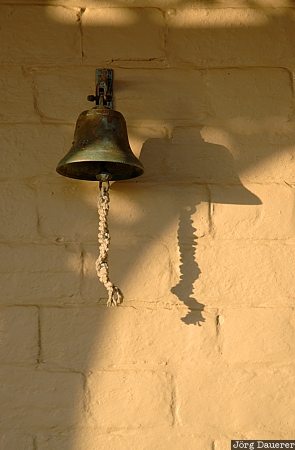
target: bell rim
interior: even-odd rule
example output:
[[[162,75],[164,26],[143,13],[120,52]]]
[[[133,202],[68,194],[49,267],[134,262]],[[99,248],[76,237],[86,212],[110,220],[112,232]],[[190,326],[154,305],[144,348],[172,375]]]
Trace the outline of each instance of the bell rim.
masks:
[[[59,175],[74,179],[88,181],[96,181],[100,180],[96,177],[100,174],[98,173],[95,178],[84,176],[80,174],[76,176],[73,172],[68,172],[65,168],[73,164],[86,163],[90,162],[86,160],[82,160],[78,161],[69,162],[64,164],[60,164],[56,167],[56,171]],[[144,167],[142,165],[139,160],[139,164],[129,164],[125,162],[116,161],[116,164],[121,164],[122,166],[126,166],[137,169],[131,174],[127,177],[120,177],[112,176],[109,181],[122,181],[139,177],[139,176],[143,175],[144,171]],[[107,163],[113,163],[113,161],[104,161]]]
[[[131,166],[135,166],[144,170],[143,165],[139,159],[132,151],[130,147],[129,148],[130,153],[128,155],[129,162],[126,158],[126,152],[118,152],[116,161],[113,158],[113,156],[110,156],[108,148],[100,149],[100,154],[102,154],[103,158],[97,161],[97,151],[95,147],[91,148],[81,148],[77,150],[74,145],[63,158],[58,162],[57,168],[69,164],[76,163],[91,162],[105,162],[110,163],[114,162]],[[113,147],[110,145],[110,149]]]

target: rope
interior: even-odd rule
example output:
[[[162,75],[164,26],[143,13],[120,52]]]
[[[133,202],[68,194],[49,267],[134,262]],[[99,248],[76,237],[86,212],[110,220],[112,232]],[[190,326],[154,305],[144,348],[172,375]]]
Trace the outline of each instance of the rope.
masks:
[[[109,183],[107,180],[105,183],[100,181],[98,191],[98,205],[99,227],[98,232],[99,254],[98,258],[96,261],[96,267],[97,275],[100,281],[105,287],[108,293],[107,306],[117,306],[123,301],[123,295],[119,288],[112,283],[109,278],[108,256],[110,241],[110,236],[108,228],[108,223],[107,221],[109,209]]]

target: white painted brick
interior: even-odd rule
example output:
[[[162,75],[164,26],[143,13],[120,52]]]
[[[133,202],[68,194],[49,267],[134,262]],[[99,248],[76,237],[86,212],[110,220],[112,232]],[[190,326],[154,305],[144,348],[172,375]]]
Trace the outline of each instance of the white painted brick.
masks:
[[[167,70],[156,69],[152,71],[143,69],[123,69],[117,68],[115,74],[114,83],[115,99],[116,103],[115,108],[123,113],[128,124],[138,124],[144,126],[165,121],[173,123],[194,123],[203,122],[210,114],[210,106],[207,101],[203,77],[201,71],[191,70],[165,69]],[[75,121],[82,110],[89,109],[92,104],[86,102],[86,98],[94,89],[94,67],[81,67],[74,70],[64,67],[60,69],[40,69],[32,70],[38,93],[38,107],[42,115],[48,120],[70,123]],[[74,92],[75,95],[68,96],[68,92]]]
[[[195,292],[202,303],[212,307],[216,304],[242,306],[264,306],[293,305],[294,291],[294,279],[292,270],[287,270],[285,266],[292,267],[294,260],[294,242],[276,241],[237,241],[231,240],[205,242],[203,239],[198,246],[197,259],[201,274],[195,285]]]
[[[295,318],[293,309],[289,308],[252,308],[242,307],[234,309],[226,308],[219,319],[220,327],[220,334],[223,340],[222,351],[222,355],[229,364],[242,363],[264,363],[293,362],[294,356],[292,343],[295,336]]]
[[[219,364],[216,361],[212,364],[196,364],[189,366],[177,376],[177,390],[180,402],[178,412],[181,423],[185,424],[186,429],[216,436],[220,433],[233,436],[237,431],[245,435],[250,434],[257,436],[269,434],[275,429],[287,436],[291,436],[294,428],[294,418],[289,412],[294,406],[294,366],[284,367],[268,366],[260,367],[248,365],[241,366],[230,366]],[[194,379],[193,389],[187,389],[191,384]],[[290,407],[286,410],[286,403]],[[275,414],[268,413],[275,410]]]
[[[4,179],[15,178],[19,179],[27,177],[43,177],[47,175],[57,176],[55,169],[58,162],[65,154],[69,150],[72,137],[73,137],[73,127],[64,125],[47,125],[15,124],[13,125],[4,125],[0,126],[0,144],[1,148],[0,157],[0,177]]]
[[[202,138],[208,143],[224,147],[231,153],[234,159],[234,166],[242,182],[251,183],[279,183],[283,184],[287,183],[291,184],[295,184],[295,169],[294,122],[291,120],[284,123],[275,119],[275,116],[266,116],[265,119],[256,121],[234,120],[223,125],[216,123],[216,125],[211,127],[203,127],[201,131]]]
[[[180,220],[181,226],[181,240],[191,243],[192,237],[190,233],[192,226],[196,228],[195,236],[207,235],[209,226],[208,221],[209,212],[207,203],[208,195],[204,187],[200,186],[187,186],[147,184],[139,182],[135,183],[114,183],[111,188],[110,195],[110,203],[109,226],[111,231],[112,245],[120,245],[124,242],[131,242],[135,239],[142,240],[160,239],[164,242],[169,243],[177,239],[177,232]],[[66,240],[90,241],[97,242],[98,217],[97,208],[97,183],[75,181],[61,178],[49,184],[47,180],[38,184],[37,190],[39,218],[39,228],[42,235],[52,238],[62,238]],[[193,224],[190,228],[190,220],[193,220]],[[75,221],[71,220],[75,215]]]
[[[157,427],[171,424],[172,420],[171,413],[171,400],[172,390],[171,379],[169,375],[165,373],[149,371],[128,371],[116,370],[114,371],[100,371],[92,373],[88,378],[87,386],[89,391],[89,407],[88,411],[89,419],[89,423],[93,426],[101,428],[128,428],[132,429]]]
[[[269,125],[276,123],[276,127],[280,124],[287,122],[292,116],[293,101],[292,96],[292,84],[289,70],[278,68],[231,68],[227,69],[205,70],[206,90],[212,110],[213,119],[220,123],[232,125],[239,124],[239,121],[243,123],[246,130],[250,126],[254,123],[256,125],[268,121]]]
[[[211,196],[211,200],[214,204],[212,220],[214,228],[214,236],[219,239],[283,239],[295,237],[295,189],[287,185],[269,184],[265,185],[255,184],[247,184],[247,186],[210,186]],[[243,205],[244,192],[246,188],[260,199],[261,205],[250,204],[252,202],[245,197],[245,201]],[[230,198],[232,199],[232,204],[228,203]]]
[[[261,8],[237,8],[235,3],[234,8],[199,9],[187,8],[179,8],[172,10],[168,17],[168,27],[169,31],[167,44],[169,53],[172,63],[180,63],[191,64],[204,67],[239,66],[287,66],[294,63],[294,53],[291,43],[294,38],[294,29],[293,25],[294,17],[292,9],[275,9],[265,10]]]
[[[58,176],[52,180],[42,180],[37,183],[37,190],[40,234],[51,239],[58,239],[62,241],[77,241],[82,242],[86,240],[90,240],[97,242],[98,219],[97,204],[97,183],[87,182]],[[76,217],[73,222],[73,215]]]
[[[174,131],[171,139],[153,139],[146,141],[141,150],[141,160],[145,168],[145,172],[140,179],[140,182],[149,182],[190,183],[194,182],[201,183],[228,183],[241,185],[233,157],[229,150],[224,146],[205,142],[201,135],[201,127],[176,127]],[[249,198],[253,200],[253,196],[249,192]],[[181,185],[178,189],[182,189]]]
[[[112,222],[113,238],[119,244],[124,236],[130,241],[138,238],[139,242],[147,238],[164,242],[171,245],[178,239],[186,243],[191,243],[194,238],[201,237],[209,233],[209,221],[208,192],[204,186],[196,185],[187,185],[146,183],[152,171],[151,166],[144,165],[147,177],[138,178],[138,182],[126,183],[117,183],[112,186],[111,193],[110,224]]]
[[[85,61],[91,63],[95,60],[98,61],[105,61],[109,63],[115,60],[147,60],[164,57],[164,29],[165,31],[164,17],[161,11],[155,8],[128,8],[124,7],[107,9],[103,8],[91,9],[87,8],[82,16],[83,36],[83,45]]]
[[[83,378],[81,374],[75,373],[49,372],[20,368],[9,368],[0,368],[0,399],[2,407],[5,412],[0,418],[0,426],[4,428],[11,427],[22,430],[51,429],[53,428],[60,429],[71,426],[77,423],[83,410]]]
[[[65,8],[61,6],[38,6],[26,5],[10,6],[2,5],[0,8],[0,40],[6,44],[1,46],[0,55],[0,63],[20,63],[33,64],[31,63],[52,64],[79,63],[81,60],[81,44],[79,28],[77,21],[77,17],[78,9]]]
[[[140,430],[136,432],[127,430],[117,433],[99,434],[96,429],[79,429],[79,433],[60,433],[56,435],[43,436],[38,439],[38,450],[67,450],[71,447],[71,450],[81,450],[82,445],[84,450],[94,450],[92,449],[107,450],[113,449],[120,450],[132,449],[149,450],[153,449],[162,450],[167,450],[167,448],[177,450],[183,450],[184,448],[188,450],[212,450],[212,442],[210,438],[198,437],[192,434],[183,434],[179,432],[175,432],[172,427],[160,427],[151,431],[147,430]]]
[[[14,431],[9,431],[5,430],[7,431],[0,431],[0,442],[1,448],[5,449],[6,450],[34,450],[34,443],[33,438],[29,435],[24,434],[26,433],[21,433]]]
[[[119,286],[123,293],[127,301],[135,300],[144,301],[170,301],[176,297],[169,291],[178,282],[178,254],[176,248],[157,242],[135,240],[127,244],[119,246],[111,245],[109,256],[110,277],[113,283]],[[101,299],[107,299],[107,293],[104,287],[98,280],[95,267],[95,262],[98,256],[98,245],[84,245],[84,274],[82,282],[82,296],[85,301],[90,302],[97,302]]]
[[[185,315],[185,309],[144,309],[119,307],[110,309],[106,308],[87,308],[43,308],[41,317],[42,337],[42,354],[44,367],[55,367],[76,370],[93,370],[130,365],[141,367],[147,364],[151,367],[168,364],[176,368],[185,361],[194,357],[199,360],[216,358],[217,352],[215,311],[204,311],[205,323],[200,327],[188,326],[181,320]],[[197,310],[190,314],[197,320],[199,314]],[[181,351],[176,350],[180,341]]]
[[[293,49],[295,13],[289,0],[226,1],[130,0],[52,0],[48,5],[36,0],[8,0],[0,6],[0,59],[2,74],[0,85],[0,174],[2,190],[0,264],[1,303],[0,314],[0,448],[4,450],[152,450],[224,450],[232,437],[282,439],[294,432],[294,323],[293,304],[295,147],[293,90],[295,53]],[[137,180],[111,185],[110,229],[111,233],[110,278],[121,287],[126,298],[120,308],[105,308],[106,292],[96,277],[97,239],[96,184],[68,180],[55,174],[56,164],[70,146],[78,113],[92,106],[85,97],[94,92],[94,72],[97,67],[114,67],[115,107],[125,115],[132,148],[145,165],[145,175]],[[40,304],[40,333],[36,308]]]
[[[1,300],[2,304],[21,303],[32,304],[46,301],[51,303],[64,301],[67,302],[76,302],[78,297],[80,281],[81,261],[79,248],[72,245],[36,245],[32,244],[24,245],[3,245],[0,246],[0,270]]]
[[[36,308],[28,307],[15,307],[3,308],[0,308],[0,359],[1,363],[36,363],[38,352],[38,312]]]
[[[34,107],[34,103],[32,83],[27,73],[26,75],[20,66],[1,66],[0,93],[1,98],[0,109],[0,123],[15,122],[38,122],[39,119]]]
[[[34,191],[28,184],[16,181],[2,182],[0,183],[2,195],[0,199],[0,224],[0,241],[22,240],[24,239],[29,241],[37,238],[37,229],[38,217],[36,199]]]

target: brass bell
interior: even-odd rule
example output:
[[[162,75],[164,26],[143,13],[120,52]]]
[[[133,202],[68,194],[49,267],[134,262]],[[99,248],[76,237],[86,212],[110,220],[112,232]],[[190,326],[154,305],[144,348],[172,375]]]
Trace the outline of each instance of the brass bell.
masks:
[[[113,71],[109,69],[96,69],[96,95],[88,96],[88,101],[96,101],[96,107],[82,112],[79,116],[76,125],[72,147],[62,160],[58,163],[57,172],[67,177],[84,180],[98,181],[98,200],[97,204],[99,220],[98,237],[99,255],[95,265],[98,278],[105,287],[108,293],[107,306],[115,306],[120,304],[124,298],[120,289],[110,281],[109,274],[108,257],[110,238],[107,221],[109,208],[110,196],[109,198],[110,181],[130,179],[143,174],[143,166],[133,153],[129,144],[126,124],[123,114],[112,109],[112,91]]]
[[[90,101],[96,100],[97,106],[89,110],[83,111],[79,116],[76,125],[72,147],[62,160],[59,162],[56,170],[60,174],[72,178],[84,180],[105,181],[106,174],[109,181],[130,179],[138,176],[143,173],[143,167],[140,161],[133,153],[130,147],[125,119],[121,113],[110,108],[108,105],[112,105],[110,96],[112,91],[110,84],[112,80],[112,70],[105,69],[103,73],[104,77],[97,85],[97,91],[96,96],[88,96]],[[97,74],[101,77],[101,73]]]

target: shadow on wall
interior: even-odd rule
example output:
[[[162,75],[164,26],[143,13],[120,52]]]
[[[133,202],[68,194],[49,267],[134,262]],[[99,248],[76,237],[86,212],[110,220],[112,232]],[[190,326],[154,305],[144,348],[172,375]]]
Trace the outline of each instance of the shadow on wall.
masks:
[[[178,209],[169,209],[167,215],[167,210],[155,201],[154,204],[157,208],[158,226],[165,229],[170,222],[176,217],[178,218],[178,231],[177,236],[181,262],[180,271],[180,280],[171,290],[188,309],[186,316],[182,320],[187,324],[199,324],[204,321],[202,314],[204,306],[196,297],[194,293],[194,284],[201,272],[197,262],[195,251],[197,245],[193,217],[200,202],[208,202],[208,192],[210,202],[215,203],[247,205],[256,205],[261,204],[260,199],[243,186],[236,172],[234,160],[230,152],[224,146],[206,143],[201,137],[199,128],[193,129],[193,138],[186,128],[180,129],[178,135],[171,139],[151,139],[146,141],[142,148],[140,158],[146,170],[140,180],[141,183],[154,183],[172,185],[177,189],[177,183],[181,192],[182,205],[177,204]],[[232,184],[241,188],[232,190],[230,186],[212,195],[210,191],[210,184],[224,185]],[[151,211],[147,211],[145,220],[149,220]],[[171,204],[175,194],[171,188]],[[194,184],[196,189],[187,189]],[[205,191],[201,187],[205,185],[207,187]],[[201,193],[205,194],[203,199]]]
[[[201,273],[197,260],[197,243],[202,234],[198,229],[196,217],[202,202],[248,205],[259,205],[261,200],[242,185],[238,174],[265,161],[274,153],[279,154],[284,146],[281,135],[277,134],[277,145],[273,145],[265,137],[265,129],[257,127],[256,136],[244,135],[236,130],[236,124],[229,121],[240,115],[242,123],[241,128],[244,133],[245,123],[243,117],[254,119],[255,125],[264,119],[274,116],[275,112],[269,108],[257,110],[251,84],[248,97],[238,98],[240,83],[235,86],[231,80],[226,84],[233,97],[226,94],[220,98],[220,110],[216,116],[215,124],[224,129],[231,123],[232,127],[229,131],[233,134],[237,144],[234,150],[238,149],[241,142],[246,143],[234,160],[231,153],[223,146],[204,142],[198,127],[184,128],[176,127],[172,139],[148,139],[143,146],[140,157],[145,167],[145,174],[137,182],[132,193],[131,182],[112,184],[111,194],[131,196],[134,210],[144,208],[144,213],[139,221],[130,221],[125,226],[111,219],[110,226],[113,240],[111,247],[112,259],[110,267],[112,280],[120,286],[130,278],[137,265],[141,264],[145,270],[145,256],[150,250],[151,244],[161,233],[165,233],[171,223],[178,221],[177,237],[181,263],[179,281],[170,289],[188,309],[186,316],[181,319],[186,324],[201,324],[204,320],[203,314],[204,305],[195,290],[195,283]],[[71,310],[62,315],[63,308],[43,308],[45,318],[42,324],[47,326],[46,340],[56,344],[57,351],[52,343],[52,355],[45,347],[46,341],[44,337],[42,365],[44,369],[55,367],[70,370],[79,370],[87,374],[93,367],[95,358],[102,358],[102,343],[109,332],[113,339],[107,350],[111,353],[126,346],[126,352],[121,359],[125,363],[130,361],[128,343],[132,348],[132,330],[126,327],[122,342],[120,331],[123,322],[124,308],[108,311],[103,307],[87,314],[87,308],[79,310],[79,304],[71,299],[73,308],[77,308],[76,316],[70,320]],[[283,48],[268,37],[272,36],[272,27],[277,17],[280,24],[293,25],[292,18],[288,18],[289,11],[283,7],[281,16],[276,16],[275,8],[270,8],[264,14],[270,19],[261,26],[257,23],[239,26],[233,23],[215,28],[212,24],[200,26],[190,23],[186,26],[171,27],[176,41],[183,44],[183,31],[192,33],[189,40],[184,41],[190,46],[189,53],[197,54],[196,49],[200,51],[200,65],[214,66],[214,56],[230,55],[229,65],[233,67],[237,52],[242,65],[257,65],[252,53],[253,45],[261,44],[261,53],[267,55],[270,48],[275,45],[274,54]],[[89,224],[95,240],[95,226],[97,218],[94,199],[92,206],[86,205],[82,184],[66,197],[62,197],[59,190],[55,193],[54,183],[49,178],[47,187],[52,193],[52,210],[48,208],[39,221],[45,223],[50,215],[54,216],[60,234],[62,228],[55,203],[59,205],[64,200],[63,208],[69,211],[69,217],[76,217],[76,211],[79,210],[79,216],[71,225],[71,229],[80,225],[81,244],[86,254],[83,238],[87,242],[85,229]],[[43,105],[41,95],[36,101],[44,123],[72,122],[71,118],[58,117],[57,111],[65,111],[54,102],[60,101],[76,114],[86,106],[82,95],[78,105],[74,100],[77,111],[73,108],[67,88],[59,95],[56,90],[58,83],[47,83],[47,78],[44,91],[52,104],[52,118],[47,104]],[[132,27],[95,24],[84,26],[84,38],[95,41],[98,35],[104,42],[108,42],[108,34],[116,33],[128,42],[128,37],[132,41],[132,51],[142,53],[141,43],[136,44],[132,36]],[[82,296],[84,302],[94,308],[102,290],[95,276],[94,266],[91,261],[92,279],[87,272],[83,281],[87,286]],[[138,236],[129,255],[117,246],[115,236],[125,231],[132,238]],[[77,85],[81,90],[86,89],[79,77],[81,66],[77,66],[77,72],[70,67],[68,72],[69,78],[64,81],[59,68],[55,77],[61,83],[70,84],[73,77],[77,79]],[[143,121],[154,118],[145,116],[152,100],[145,104],[136,94],[131,92],[139,113],[138,119]],[[175,95],[174,77],[171,84],[158,86],[164,98]],[[102,60],[105,65],[104,55],[99,59],[96,54],[90,55],[85,54],[88,66]],[[71,441],[67,438],[62,450],[78,448],[76,443],[78,432]],[[74,407],[62,413],[71,425],[74,420],[75,411]],[[192,110],[190,116],[194,123],[210,122],[210,117],[198,119]],[[177,99],[176,106],[187,106],[187,99],[182,95]],[[259,1],[244,1],[244,7],[259,7]],[[212,79],[211,84],[215,89],[225,91],[223,82],[217,87],[217,79]],[[174,0],[169,6],[185,5],[192,3],[181,0]],[[156,340],[149,336],[150,354],[157,345]],[[202,42],[206,42],[204,52],[208,50],[208,43],[212,43],[212,53],[202,54],[203,49]],[[207,0],[199,3],[207,7],[221,2]],[[87,211],[93,207],[93,215],[85,226]],[[138,340],[143,349],[147,345],[142,335],[137,335]],[[63,428],[55,419],[52,428],[57,430],[47,433],[58,434],[58,425]],[[257,136],[262,136],[263,145],[257,150],[256,143]],[[277,98],[270,97],[274,109],[278,109],[277,104],[281,104]],[[191,85],[206,93],[206,86],[196,83]],[[139,79],[135,88],[135,92],[142,90],[143,81]],[[221,122],[229,108],[231,113],[228,121]],[[70,185],[69,180],[62,180],[63,186],[76,186],[75,181]],[[142,20],[140,8],[132,13],[138,16],[138,21]],[[161,119],[162,110],[157,113],[154,107],[156,121]],[[141,242],[141,238],[149,233],[150,241]],[[115,326],[107,330],[109,323],[116,320]],[[249,80],[251,74],[250,69],[245,75],[245,79]],[[199,101],[197,95],[190,101],[195,104]],[[50,313],[55,314],[53,322],[49,322]],[[75,400],[75,387],[69,395]],[[125,6],[125,2],[117,1],[113,4]],[[107,45],[100,45],[105,49],[107,57],[109,49]],[[258,88],[267,99],[268,92]],[[146,21],[152,20],[148,14],[147,19],[141,23],[146,26]],[[245,102],[248,108],[243,116],[240,109],[245,110]],[[286,1],[286,6],[294,5],[293,1]],[[92,245],[96,257],[97,243]],[[86,67],[87,75],[92,73],[92,69]],[[115,202],[111,199],[111,215]],[[241,42],[242,52],[239,46],[235,47],[236,42]],[[51,72],[53,68],[46,68],[46,75]],[[267,72],[263,78],[263,85],[267,79]],[[216,184],[223,189],[212,189]],[[167,198],[167,205],[162,203],[163,198]],[[119,88],[114,95],[121,96]],[[178,273],[180,268],[174,266],[174,271]],[[232,185],[239,186],[239,189],[231,189]],[[61,448],[53,443],[52,449]],[[122,90],[124,98],[124,81],[122,81]],[[48,283],[53,286],[55,282],[50,279]],[[35,72],[41,73],[42,69],[38,67]],[[143,426],[139,419],[138,430]],[[60,22],[60,28],[68,26]],[[42,86],[36,84],[42,94]],[[83,321],[87,316],[87,328]],[[28,154],[33,147],[27,146]],[[167,109],[170,114],[171,107],[169,103]],[[180,195],[176,196],[178,184]],[[276,57],[270,52],[272,60]],[[49,323],[54,324],[51,331]],[[147,200],[147,191],[151,200]],[[264,108],[264,97],[261,102]],[[287,115],[284,110],[281,116]],[[43,400],[39,403],[43,408]],[[259,40],[260,32],[263,39]],[[48,237],[45,232],[42,237]],[[88,84],[92,84],[91,77]],[[63,335],[63,328],[67,329]],[[157,6],[162,2],[158,0]],[[131,47],[127,46],[128,52]]]

